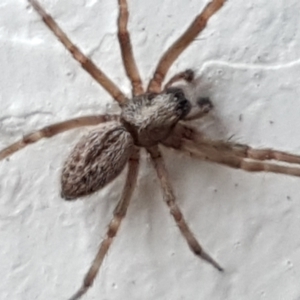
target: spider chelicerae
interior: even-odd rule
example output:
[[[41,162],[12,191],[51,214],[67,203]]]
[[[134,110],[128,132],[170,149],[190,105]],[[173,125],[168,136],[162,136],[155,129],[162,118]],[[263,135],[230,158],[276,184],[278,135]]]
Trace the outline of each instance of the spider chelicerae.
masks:
[[[100,189],[117,177],[128,163],[127,177],[121,198],[116,208],[106,236],[102,243],[94,261],[84,280],[82,287],[69,299],[79,299],[92,284],[125,215],[135,186],[138,173],[140,147],[145,148],[148,152],[161,184],[164,199],[183,236],[194,253],[222,272],[222,267],[209,255],[203,250],[186,223],[176,203],[174,194],[160,150],[160,145],[170,147],[200,159],[250,171],[263,171],[300,176],[300,169],[289,166],[267,162],[264,160],[274,160],[292,163],[300,163],[300,157],[286,153],[269,149],[253,149],[246,145],[212,140],[184,122],[200,118],[208,113],[213,107],[208,97],[198,99],[197,105],[192,107],[183,90],[173,84],[179,81],[193,82],[194,78],[194,71],[188,70],[175,75],[162,87],[167,72],[176,59],[205,27],[210,17],[222,7],[226,0],[215,0],[209,3],[180,38],[171,46],[161,58],[146,90],[144,90],[135,62],[127,29],[128,15],[127,1],[119,0],[118,34],[125,70],[132,84],[132,98],[127,98],[113,82],[88,58],[72,43],[55,22],[35,0],[29,0],[36,12],[42,16],[45,23],[89,74],[119,103],[122,111],[121,115],[98,115],[81,117],[49,126],[23,137],[23,139],[4,149],[0,153],[1,160],[26,146],[43,138],[49,138],[65,131],[84,126],[95,126],[76,146],[65,163],[61,177],[62,189],[62,197],[67,200],[73,200],[90,194]]]

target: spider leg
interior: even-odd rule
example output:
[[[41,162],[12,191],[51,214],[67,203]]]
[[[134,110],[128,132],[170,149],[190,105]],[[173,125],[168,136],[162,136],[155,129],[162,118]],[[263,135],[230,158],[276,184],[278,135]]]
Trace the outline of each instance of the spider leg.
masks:
[[[209,3],[208,3],[201,13],[197,16],[189,27],[169,48],[160,59],[153,76],[149,83],[147,90],[148,92],[152,92],[159,93],[161,90],[161,85],[169,69],[173,63],[178,57],[190,44],[205,27],[207,23],[211,16],[215,14],[224,4],[226,0],[213,0]]]
[[[272,160],[290,163],[300,164],[300,156],[268,148],[256,149],[244,144],[240,144],[236,143],[220,141],[215,141],[207,139],[202,140],[204,141],[196,142],[199,147],[203,146],[215,149],[219,152],[227,153],[227,154],[236,156],[242,158],[246,158],[254,160],[258,160],[262,161],[267,160]]]
[[[178,141],[173,140],[174,144],[173,145],[175,149],[180,150],[194,157],[204,160],[209,161],[228,166],[232,168],[239,169],[250,172],[267,172],[283,174],[300,177],[300,167],[294,167],[272,163],[265,162],[260,160],[248,159],[247,157],[239,156],[234,152],[223,151],[208,144],[204,144],[200,145],[191,140],[188,140],[183,138],[179,144]],[[171,147],[171,142],[167,145]]]
[[[163,90],[164,91],[170,87],[175,83],[180,81],[183,80],[189,83],[191,83],[194,79],[194,75],[195,75],[193,70],[189,69],[188,69],[184,71],[176,74],[170,78],[168,82],[164,85]]]
[[[178,206],[175,201],[175,197],[169,178],[164,162],[158,147],[152,147],[151,149],[147,149],[151,156],[153,164],[159,178],[163,193],[164,200],[168,206],[173,217],[182,234],[186,240],[189,246],[193,253],[209,263],[221,272],[223,269],[208,253],[206,253],[202,247],[196,239],[187,224]]]
[[[181,123],[176,126],[176,127],[172,134],[163,144],[166,146],[174,148],[180,148],[180,146],[182,139],[187,139],[193,141],[196,147],[200,149],[206,148],[211,150],[209,151],[216,151],[224,153],[222,154],[237,156],[241,158],[247,158],[247,159],[264,161],[265,160],[271,160],[289,163],[292,164],[300,164],[300,155],[291,154],[286,152],[276,150],[269,148],[263,148],[259,149],[253,148],[245,144],[241,144],[227,141],[216,140],[212,140],[206,137],[201,133],[195,129]]]
[[[101,243],[100,247],[96,256],[89,270],[85,276],[82,286],[69,300],[76,300],[82,297],[92,285],[97,274],[101,266],[105,256],[111,245],[118,231],[122,221],[126,214],[134,189],[136,185],[137,178],[139,165],[139,151],[135,149],[129,160],[128,165],[127,177],[126,182],[124,186],[121,198],[116,207],[113,214],[113,218],[109,224],[107,233],[105,239]]]
[[[132,85],[132,95],[139,95],[143,93],[142,82],[140,76],[134,57],[129,33],[127,29],[128,18],[129,16],[128,9],[127,0],[118,0],[119,6],[118,29],[118,37],[120,45],[122,56],[123,61],[126,73],[130,80]]]
[[[54,20],[51,15],[47,14],[40,4],[35,0],[28,0],[35,10],[42,18],[44,22],[65,47],[66,47],[75,59],[82,65],[83,69],[89,73],[113,98],[121,104],[126,101],[126,97],[114,83],[108,78],[106,74],[101,71],[94,63],[91,59],[84,55],[80,49],[71,41]]]
[[[183,138],[184,139],[192,140],[196,142],[196,137],[198,142],[198,140],[202,139],[203,135],[199,132],[198,132],[192,127],[186,125],[181,122],[179,122],[174,129],[171,134],[167,139],[162,142],[162,145],[173,148],[179,150],[180,150]]]
[[[29,145],[38,141],[43,138],[50,138],[56,135],[75,128],[86,126],[93,126],[105,122],[119,119],[119,116],[115,115],[92,115],[90,116],[79,117],[58,123],[53,124],[45,127],[34,132],[26,135],[20,140],[14,143],[0,151],[0,160],[5,158],[20,150]]]

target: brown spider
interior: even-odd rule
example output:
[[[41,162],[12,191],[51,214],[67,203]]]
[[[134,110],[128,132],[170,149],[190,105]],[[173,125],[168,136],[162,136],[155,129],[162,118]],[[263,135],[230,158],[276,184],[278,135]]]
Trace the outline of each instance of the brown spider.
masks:
[[[114,216],[109,225],[107,233],[79,291],[71,299],[79,299],[92,284],[125,215],[136,183],[139,163],[139,148],[144,147],[149,153],[162,187],[164,199],[180,230],[192,251],[198,256],[205,260],[221,271],[221,266],[205,252],[195,238],[185,221],[176,203],[175,198],[158,145],[170,147],[201,159],[248,171],[262,171],[300,176],[300,169],[288,166],[266,162],[263,160],[274,160],[292,163],[300,163],[300,157],[286,153],[269,149],[253,149],[248,146],[234,143],[211,140],[195,129],[186,125],[184,121],[200,118],[211,110],[212,106],[209,99],[199,99],[198,106],[191,109],[190,101],[186,97],[181,88],[171,86],[176,82],[182,80],[193,82],[193,73],[191,69],[175,75],[161,88],[167,72],[176,59],[205,27],[210,17],[223,6],[225,0],[214,0],[207,5],[186,31],[167,51],[160,60],[146,91],[142,88],[142,83],[133,56],[129,34],[127,30],[128,13],[126,0],[119,0],[118,36],[126,72],[132,84],[132,98],[128,99],[110,79],[88,58],[73,44],[54,21],[35,0],[28,0],[34,8],[42,17],[45,23],[89,74],[118,102],[122,110],[121,115],[98,115],[82,117],[51,125],[25,136],[19,141],[4,149],[0,153],[0,160],[5,158],[28,145],[44,138],[48,138],[68,130],[84,126],[96,126],[89,134],[82,138],[71,153],[64,166],[61,179],[62,189],[62,197],[67,200],[71,200],[88,195],[100,189],[117,177],[128,163],[127,177],[121,198],[114,212]]]

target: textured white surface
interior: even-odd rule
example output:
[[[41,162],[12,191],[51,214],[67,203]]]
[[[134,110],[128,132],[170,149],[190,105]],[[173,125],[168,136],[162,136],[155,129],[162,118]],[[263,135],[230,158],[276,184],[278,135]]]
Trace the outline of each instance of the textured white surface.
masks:
[[[192,255],[163,203],[156,176],[144,156],[137,188],[129,212],[96,280],[85,299],[215,299],[287,299],[300,299],[300,198],[299,191],[300,179],[281,175],[247,173],[190,159],[171,151],[164,151],[167,165],[184,215],[204,247],[223,265],[227,272],[221,274]],[[207,28],[177,61],[169,74],[192,67],[200,77],[199,94],[210,96],[215,105],[214,115],[199,123],[210,135],[262,147],[271,147],[300,154],[300,21],[299,17],[300,5],[299,0],[252,0],[248,1],[228,0],[226,4],[209,23]],[[93,196],[83,201],[65,203],[59,196],[59,177],[63,160],[85,129],[70,132],[28,147],[0,164],[0,299],[66,299],[79,287],[106,229],[124,182],[124,176]],[[116,111],[117,107],[106,93],[75,62],[24,0],[0,0],[0,148],[4,147],[34,129],[75,116]],[[117,1],[73,0],[42,0],[42,4],[55,18],[73,40],[129,95],[130,87],[122,66],[116,35]],[[182,32],[207,1],[191,0],[144,1],[130,0],[130,28],[135,54],[143,79],[148,81],[161,54]]]

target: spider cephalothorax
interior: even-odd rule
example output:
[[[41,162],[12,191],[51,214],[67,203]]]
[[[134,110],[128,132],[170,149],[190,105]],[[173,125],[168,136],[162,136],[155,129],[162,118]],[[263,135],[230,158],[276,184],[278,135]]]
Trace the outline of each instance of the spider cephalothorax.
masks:
[[[134,140],[136,146],[148,147],[156,145],[167,138],[172,130],[179,120],[183,119],[189,112],[191,108],[191,104],[186,98],[183,92],[180,88],[169,88],[163,93],[157,94],[147,93],[133,98],[122,106],[121,121],[131,134]]]

